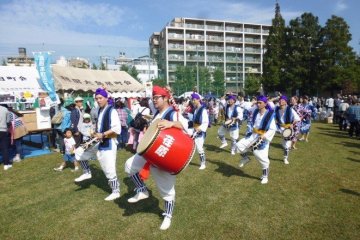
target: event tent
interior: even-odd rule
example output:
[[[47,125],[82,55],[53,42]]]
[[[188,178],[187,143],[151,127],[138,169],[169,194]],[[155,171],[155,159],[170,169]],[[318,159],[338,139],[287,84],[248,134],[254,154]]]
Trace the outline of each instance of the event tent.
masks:
[[[68,67],[53,65],[52,67],[53,75],[55,83],[55,87],[57,91],[61,90],[88,91],[95,91],[99,87],[106,85],[108,91],[113,92],[127,92],[125,93],[134,92],[132,93],[145,91],[145,87],[125,71],[119,71],[97,70]]]

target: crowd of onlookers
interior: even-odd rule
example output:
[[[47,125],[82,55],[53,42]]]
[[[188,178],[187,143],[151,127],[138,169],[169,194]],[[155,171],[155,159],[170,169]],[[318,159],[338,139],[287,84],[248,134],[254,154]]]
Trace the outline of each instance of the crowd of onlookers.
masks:
[[[50,145],[54,150],[65,154],[66,148],[64,142],[66,131],[71,131],[71,135],[75,142],[75,148],[85,141],[91,139],[92,134],[95,130],[95,126],[99,109],[96,105],[92,107],[89,103],[84,101],[81,97],[76,97],[74,102],[66,105],[62,99],[57,107],[51,107],[50,114],[53,119],[61,111],[61,121],[53,122]],[[306,97],[306,101],[314,108],[314,113],[310,116],[315,120],[326,120],[330,118],[334,124],[338,124],[340,131],[347,131],[350,137],[360,137],[360,99],[356,96],[344,96],[338,95],[334,98],[314,97]],[[132,101],[126,98],[110,99],[111,103],[117,110],[121,124],[121,133],[118,137],[118,149],[122,149],[126,148],[131,151],[135,151],[144,134],[148,125],[143,126],[139,130],[132,125],[135,116],[140,114],[149,123],[156,112],[151,98],[138,98]],[[12,162],[21,161],[22,157],[22,139],[26,132],[19,133],[17,130],[18,136],[14,136],[15,129],[22,125],[21,116],[6,105],[0,105],[0,134],[4,167],[5,170],[11,168]],[[206,107],[209,117],[209,127],[220,123],[224,120],[223,111],[226,105],[226,96],[218,98],[212,97],[201,101]],[[195,108],[189,98],[175,98],[179,110],[187,119],[191,120]],[[251,98],[238,96],[237,103],[242,107],[250,106],[256,101],[255,97]],[[16,156],[9,159],[9,149],[5,147],[10,140]],[[304,102],[304,97],[298,97],[297,100],[300,105]],[[276,105],[277,97],[271,98]]]

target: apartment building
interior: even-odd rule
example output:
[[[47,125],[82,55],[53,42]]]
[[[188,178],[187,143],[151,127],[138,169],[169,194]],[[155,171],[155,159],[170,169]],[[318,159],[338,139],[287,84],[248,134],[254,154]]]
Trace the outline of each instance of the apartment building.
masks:
[[[263,71],[262,63],[266,38],[268,37],[270,25],[254,24],[228,21],[188,18],[175,18],[165,26],[162,31],[153,33],[149,40],[150,52],[151,57],[158,62],[160,74],[165,77],[168,83],[176,81],[175,73],[177,66],[206,66],[211,71],[217,68],[221,68],[224,72],[224,76],[226,88],[232,90],[238,90],[243,88],[248,74],[260,75]]]

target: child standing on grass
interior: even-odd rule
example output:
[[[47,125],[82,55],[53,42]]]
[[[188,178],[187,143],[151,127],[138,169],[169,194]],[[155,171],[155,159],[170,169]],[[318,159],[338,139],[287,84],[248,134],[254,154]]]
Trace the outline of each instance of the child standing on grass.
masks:
[[[80,129],[79,129],[83,137],[83,142],[86,142],[90,140],[92,135],[94,132],[94,126],[91,121],[91,117],[90,114],[85,113],[83,116],[83,124],[82,124]]]
[[[66,166],[67,162],[73,162],[75,167],[73,171],[78,171],[79,169],[79,165],[77,161],[75,161],[75,156],[74,152],[75,148],[75,141],[72,135],[72,131],[70,128],[66,128],[64,132],[65,137],[64,139],[65,153],[63,157],[64,162],[57,168],[54,168],[55,171],[62,171]]]

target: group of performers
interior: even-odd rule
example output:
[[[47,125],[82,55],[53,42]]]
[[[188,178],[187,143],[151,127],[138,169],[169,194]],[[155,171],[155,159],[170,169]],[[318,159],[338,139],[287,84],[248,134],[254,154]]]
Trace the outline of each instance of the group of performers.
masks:
[[[277,130],[282,133],[287,129],[291,129],[291,133],[283,139],[284,155],[284,163],[289,165],[289,152],[292,147],[296,132],[302,127],[297,124],[303,120],[303,108],[289,107],[286,96],[281,96],[277,107],[270,103],[265,96],[259,96],[252,106],[245,107],[238,103],[236,96],[229,95],[224,109],[225,121],[218,129],[218,136],[221,141],[221,148],[225,148],[227,144],[224,134],[229,133],[231,140],[231,154],[241,153],[240,168],[250,161],[248,153],[251,148],[256,159],[260,162],[262,169],[261,184],[268,184],[269,168],[269,146]],[[104,199],[109,202],[120,197],[120,184],[116,173],[117,135],[121,133],[121,126],[118,114],[108,101],[108,92],[100,87],[95,93],[95,99],[99,106],[98,118],[94,135],[93,137],[98,140],[97,144],[79,153],[75,152],[75,157],[83,170],[83,174],[74,180],[80,182],[92,178],[89,160],[96,156],[113,192]],[[204,170],[206,166],[206,157],[204,149],[204,144],[209,123],[209,116],[206,108],[202,103],[200,95],[195,92],[190,96],[193,107],[192,119],[187,119],[178,111],[170,89],[153,86],[152,99],[156,111],[152,120],[160,131],[172,128],[179,129],[193,139],[200,159],[200,170]],[[170,226],[175,203],[175,189],[176,175],[157,166],[137,152],[125,162],[125,171],[134,184],[136,194],[127,200],[130,204],[134,204],[149,197],[148,187],[145,182],[150,173],[164,201],[164,217],[160,229],[166,231]],[[163,142],[165,146],[158,147],[156,154],[160,156],[165,154],[174,139],[169,138]],[[248,124],[248,129],[244,138],[238,141],[241,122],[246,120]]]

